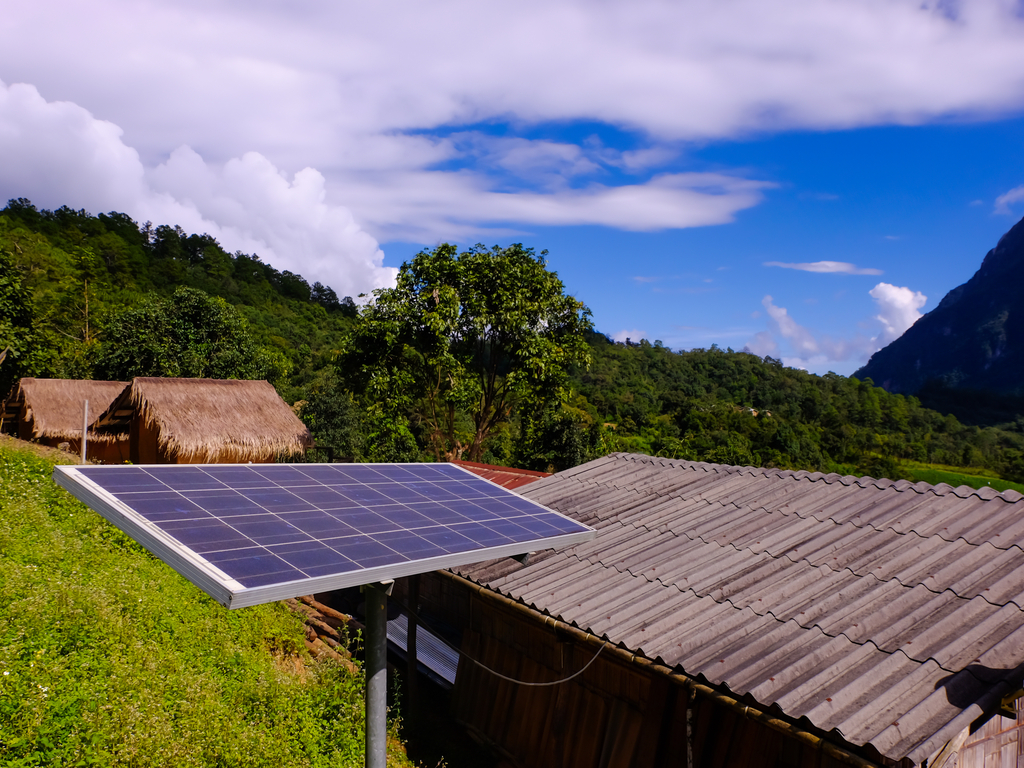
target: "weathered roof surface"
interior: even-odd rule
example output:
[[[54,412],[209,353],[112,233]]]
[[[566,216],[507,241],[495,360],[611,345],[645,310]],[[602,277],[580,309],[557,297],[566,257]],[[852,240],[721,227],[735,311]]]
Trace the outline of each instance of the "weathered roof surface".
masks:
[[[83,415],[83,401],[89,401],[89,427],[94,427],[100,415],[127,386],[127,382],[60,379],[46,379],[26,377],[21,379],[12,391],[5,404],[4,421],[17,418],[19,410],[24,406],[24,420],[30,424],[33,439],[44,439],[77,440],[81,438]],[[90,434],[89,441],[110,441],[127,438],[126,434],[118,435],[110,433]]]
[[[133,412],[138,412],[146,424],[158,431],[158,442],[161,448],[198,462],[213,460],[228,448],[244,460],[300,453],[312,443],[309,431],[267,381],[137,377],[100,418],[100,426],[126,424]]]
[[[1024,673],[1024,500],[1019,493],[813,473],[723,466],[617,453],[530,484],[522,494],[598,529],[595,540],[560,552],[539,553],[526,568],[508,559],[459,569],[459,573],[555,617],[740,694],[749,694],[765,705],[776,704],[791,717],[805,717],[822,730],[836,729],[849,743],[873,746],[886,757],[921,762],[980,715],[991,713],[1003,694],[1020,689]]]
[[[515,489],[552,475],[551,473],[466,461],[459,460],[452,462],[463,467],[476,474],[507,489]]]

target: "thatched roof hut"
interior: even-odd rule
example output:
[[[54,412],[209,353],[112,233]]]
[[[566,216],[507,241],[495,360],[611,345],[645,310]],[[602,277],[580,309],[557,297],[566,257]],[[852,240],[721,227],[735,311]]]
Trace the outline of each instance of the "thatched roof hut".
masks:
[[[101,428],[118,429],[129,427],[131,436],[131,462],[136,463],[217,463],[272,462],[277,456],[302,454],[312,443],[309,431],[267,381],[162,378],[139,377],[121,393],[100,418]]]
[[[89,429],[87,438],[89,458],[105,461],[124,461],[127,457],[128,429],[96,431],[95,427],[101,414],[128,386],[126,382],[59,379],[26,378],[21,379],[11,392],[4,404],[2,419],[2,430],[23,439],[54,446],[67,442],[69,450],[80,453],[84,401],[89,401]]]

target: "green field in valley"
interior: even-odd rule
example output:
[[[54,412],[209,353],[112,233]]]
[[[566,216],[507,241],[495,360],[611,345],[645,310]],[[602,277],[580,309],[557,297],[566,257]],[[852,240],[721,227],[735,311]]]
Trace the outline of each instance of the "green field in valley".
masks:
[[[909,479],[915,482],[924,482],[934,485],[945,483],[954,487],[964,485],[978,489],[989,486],[1000,492],[1011,489],[1024,494],[1024,484],[1008,481],[989,475],[983,474],[984,470],[979,469],[977,473],[973,473],[962,468],[939,465],[933,465],[911,462],[900,462],[900,467]]]

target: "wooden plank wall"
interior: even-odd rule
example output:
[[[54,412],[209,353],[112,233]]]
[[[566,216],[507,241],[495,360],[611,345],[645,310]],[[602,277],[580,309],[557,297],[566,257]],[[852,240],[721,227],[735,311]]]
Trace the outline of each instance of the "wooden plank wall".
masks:
[[[1024,739],[1021,738],[1024,727],[1024,699],[1018,699],[1015,703],[1017,714],[1016,719],[995,716],[967,738],[955,760],[951,763],[950,768],[1024,768]]]
[[[657,722],[645,717],[652,706],[660,712],[669,686],[668,680],[656,682],[637,670],[632,670],[610,658],[598,658],[584,673],[561,685],[542,687],[523,686],[498,677],[465,659],[467,655],[506,677],[527,682],[546,682],[563,679],[586,666],[594,658],[595,647],[576,644],[566,636],[560,638],[552,628],[473,602],[471,627],[465,629],[454,699],[455,716],[507,751],[517,764],[547,768],[588,768],[594,765],[621,768],[653,766],[652,746],[657,746]]]
[[[664,676],[609,656],[599,656],[582,674],[562,684],[546,687],[527,687],[494,675],[466,659],[467,655],[508,678],[528,682],[561,680],[580,670],[594,658],[596,646],[580,644],[564,633],[527,615],[472,596],[464,615],[462,651],[453,697],[454,716],[501,749],[509,764],[534,768],[718,768],[838,768],[843,764],[821,751],[742,715],[737,711],[699,696],[691,701],[688,689]]]

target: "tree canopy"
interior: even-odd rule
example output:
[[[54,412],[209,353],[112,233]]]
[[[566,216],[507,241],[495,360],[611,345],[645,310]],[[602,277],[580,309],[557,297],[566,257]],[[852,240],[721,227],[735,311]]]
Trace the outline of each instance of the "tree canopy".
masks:
[[[591,328],[591,314],[582,302],[566,294],[557,274],[547,269],[544,255],[518,244],[488,249],[481,244],[460,253],[453,244],[422,251],[402,266],[394,288],[377,290],[363,312],[338,365],[364,391],[378,421],[388,421],[410,412],[426,426],[427,441],[436,459],[481,458],[488,435],[515,415],[526,416],[568,396],[568,368],[589,364],[589,348],[584,334]]]
[[[0,392],[6,393],[19,377],[34,373],[31,357],[35,346],[32,328],[32,314],[30,293],[22,284],[21,277],[8,253],[0,248]]]
[[[252,338],[247,323],[238,311],[222,299],[210,296],[200,290],[182,287],[168,300],[151,297],[135,306],[115,311],[107,322],[107,337],[96,366],[105,379],[128,380],[137,376],[161,376],[194,378],[277,379],[283,373],[284,365],[281,356],[259,347]]]

